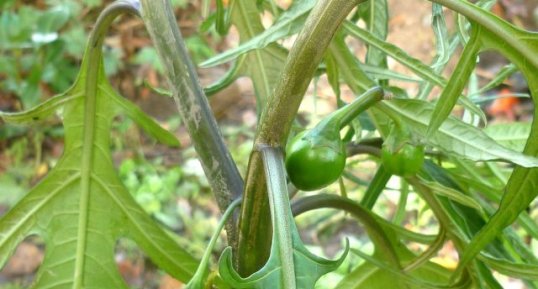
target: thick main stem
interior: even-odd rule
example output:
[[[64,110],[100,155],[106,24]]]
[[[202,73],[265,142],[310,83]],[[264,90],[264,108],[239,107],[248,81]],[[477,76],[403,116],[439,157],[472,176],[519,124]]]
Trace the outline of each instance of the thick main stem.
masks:
[[[164,66],[170,86],[173,92],[173,96],[180,114],[187,127],[188,131],[218,203],[220,210],[224,212],[232,200],[238,198],[243,190],[243,181],[229,151],[224,143],[216,122],[199,82],[195,69],[177,25],[173,10],[168,0],[141,0],[142,6],[142,16]],[[235,248],[236,239],[235,222],[229,222],[226,227],[229,241]]]
[[[255,145],[266,144],[275,147],[284,146],[287,137],[291,126],[310,81],[336,31],[349,12],[359,3],[366,0],[319,0],[311,12],[288,57],[284,68],[274,92],[261,116],[260,124],[255,141]],[[255,149],[250,157],[246,186],[244,191],[242,211],[240,219],[239,245],[236,263],[239,273],[243,275],[249,275],[259,269],[265,262],[268,257],[272,233],[263,164],[259,153]]]

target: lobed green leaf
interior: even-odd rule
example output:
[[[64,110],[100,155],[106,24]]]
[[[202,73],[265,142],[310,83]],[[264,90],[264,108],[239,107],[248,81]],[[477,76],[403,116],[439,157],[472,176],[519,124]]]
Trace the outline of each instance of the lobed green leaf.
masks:
[[[198,262],[184,250],[148,216],[132,197],[118,178],[110,153],[110,129],[113,118],[122,108],[146,129],[153,133],[162,134],[162,128],[127,101],[118,97],[108,82],[104,73],[102,55],[94,50],[92,56],[97,56],[97,61],[90,63],[88,55],[84,58],[80,73],[74,86],[65,93],[28,112],[17,114],[15,120],[26,121],[36,116],[43,117],[62,107],[65,132],[65,151],[57,164],[45,178],[39,183],[6,214],[0,220],[0,265],[4,264],[20,242],[27,236],[36,234],[44,238],[46,246],[45,257],[31,288],[127,288],[114,259],[114,250],[118,239],[124,237],[132,239],[157,265],[178,279],[187,281],[193,273]],[[173,143],[172,139],[163,134],[166,142]],[[14,114],[1,116],[13,120]]]

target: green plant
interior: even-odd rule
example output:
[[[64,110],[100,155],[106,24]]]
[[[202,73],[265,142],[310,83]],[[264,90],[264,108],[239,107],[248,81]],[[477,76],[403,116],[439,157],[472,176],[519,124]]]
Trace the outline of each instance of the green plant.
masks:
[[[303,131],[297,135],[287,144],[286,155],[286,168],[290,180],[298,189],[308,191],[318,190],[327,186],[336,181],[340,176],[344,170],[346,158],[344,143],[340,139],[338,132],[335,137],[327,138],[316,133],[311,134],[311,131]]]
[[[22,287],[16,284],[8,284],[8,285],[0,287],[2,289],[16,289],[25,288],[23,287]]]
[[[387,170],[388,173],[404,177],[409,177],[418,173],[423,166],[425,153],[424,152],[424,146],[420,144],[413,144],[411,138],[410,138],[408,129],[400,123],[396,123],[391,130],[389,134],[384,141],[381,153],[382,166]]]
[[[414,146],[410,144],[405,144],[396,151],[392,152],[388,149],[384,148],[382,151],[382,160],[383,164],[388,171],[393,174],[404,177],[413,175],[417,173],[421,168],[423,164],[424,160],[424,146]]]
[[[383,0],[296,0],[285,10],[273,1],[234,0],[227,5],[218,0],[216,15],[208,18],[206,24],[224,35],[233,24],[240,35],[241,44],[203,62],[201,66],[217,65],[233,60],[234,64],[223,78],[205,89],[209,95],[227,86],[240,76],[248,76],[254,83],[259,119],[247,173],[243,181],[222,139],[167,0],[124,0],[113,3],[102,13],[91,35],[77,80],[67,91],[25,112],[0,114],[6,122],[27,124],[41,120],[62,108],[66,143],[65,153],[54,169],[0,220],[0,264],[4,263],[20,241],[29,234],[41,234],[47,245],[47,254],[33,287],[74,288],[126,288],[115,269],[111,253],[115,240],[121,237],[133,239],[159,267],[196,289],[213,285],[219,288],[313,288],[318,280],[342,264],[347,255],[355,255],[364,260],[334,282],[336,288],[502,288],[493,271],[523,280],[529,288],[538,288],[538,262],[524,238],[538,238],[538,227],[526,211],[538,192],[538,107],[534,111],[534,122],[513,125],[527,127],[523,153],[504,147],[479,126],[449,114],[458,103],[474,119],[485,119],[472,94],[465,95],[464,88],[473,77],[478,53],[493,49],[508,58],[526,77],[532,98],[538,96],[538,35],[515,27],[487,11],[495,1],[432,0],[432,27],[436,33],[437,55],[429,66],[386,41],[389,5]],[[196,260],[155,224],[128,193],[116,174],[108,151],[110,122],[116,113],[125,113],[154,138],[168,145],[177,145],[177,139],[114,91],[105,77],[101,47],[105,33],[115,17],[125,12],[140,15],[151,36],[170,84],[170,88],[221,211],[242,203],[239,217],[227,210],[226,230],[230,247],[221,252],[218,271],[208,272],[208,257],[215,241],[214,237],[195,275]],[[426,146],[427,156],[415,174],[402,173],[400,195],[393,218],[374,211],[394,171],[390,166],[379,165],[373,178],[350,174],[362,166],[348,161],[343,174],[353,183],[339,182],[342,196],[331,194],[298,195],[291,202],[286,179],[283,149],[311,79],[322,72],[326,74],[340,104],[341,86],[344,82],[357,97],[375,86],[394,93],[396,98],[376,102],[358,116],[333,124],[331,116],[310,132],[341,149],[339,132],[345,122],[353,127],[345,137],[347,156],[366,154],[378,164],[383,142],[397,148],[411,143]],[[371,241],[373,252],[368,254],[346,243],[339,258],[330,261],[310,252],[301,239],[293,215],[328,207],[344,212],[360,221]],[[430,211],[439,229],[434,235],[413,232],[404,227],[410,194],[423,201],[422,211]],[[448,241],[461,256],[457,268],[452,270],[430,261]],[[369,47],[363,64],[345,44],[347,37],[359,39]],[[419,79],[388,71],[388,56],[408,67]],[[417,97],[393,85],[392,79],[421,82]],[[465,47],[448,81],[442,76],[445,67],[460,45]],[[450,34],[444,19],[443,7],[457,13],[457,31]],[[259,16],[266,10],[276,18],[271,27],[264,29]],[[277,42],[299,32],[292,48],[288,51]],[[504,70],[483,87],[490,87],[503,81],[509,74]],[[427,99],[435,85],[443,90],[434,103]],[[427,245],[424,251],[411,250],[410,242]],[[506,140],[517,137],[508,132],[501,134]],[[367,24],[365,29],[358,25],[359,20]],[[296,168],[288,167],[290,176]]]
[[[11,93],[20,99],[22,108],[26,109],[31,108],[50,95],[50,92],[64,91],[73,83],[77,70],[78,62],[84,50],[84,44],[87,36],[81,23],[76,18],[89,3],[81,2],[66,3],[59,1],[52,1],[44,11],[32,6],[22,6],[13,2],[7,1],[0,14],[0,24],[2,28],[0,35],[0,52],[2,56],[0,63],[0,72],[5,78],[1,85],[3,93]],[[119,62],[112,53],[107,53],[108,63],[107,68],[115,69],[111,64]],[[47,89],[39,89],[44,86]]]
[[[285,162],[288,175],[291,181],[298,189],[308,191],[317,190],[327,186],[337,180],[343,172],[345,166],[346,158],[345,144],[340,137],[340,130],[370,106],[376,102],[381,100],[383,96],[383,90],[377,87],[372,89],[360,96],[352,103],[332,113],[317,124],[313,129],[301,132],[289,141],[286,148],[286,157]]]

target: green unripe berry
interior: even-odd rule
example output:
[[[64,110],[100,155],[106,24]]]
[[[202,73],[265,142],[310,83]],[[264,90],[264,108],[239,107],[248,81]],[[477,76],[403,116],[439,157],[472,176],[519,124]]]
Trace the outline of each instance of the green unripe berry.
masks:
[[[340,130],[359,115],[362,112],[377,102],[383,99],[384,93],[380,87],[373,87],[358,97],[351,103],[333,112],[318,123],[313,129],[301,132],[292,139],[288,144],[286,148],[286,170],[291,181],[298,189],[308,191],[320,189],[336,181],[340,176],[344,170],[346,159],[346,154],[345,145],[340,136]]]
[[[415,146],[411,144],[407,143],[400,148],[396,151],[392,152],[387,148],[383,146],[382,153],[382,160],[383,164],[387,171],[395,175],[406,177],[414,175],[421,169],[424,162],[424,146]]]
[[[338,133],[331,138],[311,133],[311,131],[303,131],[293,138],[289,143],[286,150],[286,168],[291,181],[299,190],[310,191],[320,189],[336,181],[340,176],[345,166],[346,157],[344,144],[340,139]]]

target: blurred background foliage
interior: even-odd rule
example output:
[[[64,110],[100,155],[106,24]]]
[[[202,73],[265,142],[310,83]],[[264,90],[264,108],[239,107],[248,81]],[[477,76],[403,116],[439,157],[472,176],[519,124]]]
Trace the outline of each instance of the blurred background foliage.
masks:
[[[201,256],[206,242],[209,238],[219,213],[194,150],[189,148],[188,136],[180,128],[181,121],[177,115],[172,99],[156,94],[152,88],[165,85],[161,75],[162,67],[141,21],[133,17],[121,17],[113,26],[105,41],[104,50],[106,73],[113,85],[125,96],[159,120],[163,126],[175,132],[182,141],[182,148],[176,149],[159,146],[139,132],[128,118],[118,118],[114,124],[112,149],[120,177],[135,198],[149,214],[171,231],[187,236],[192,242],[184,245],[197,256]],[[0,111],[18,111],[30,108],[69,88],[76,78],[89,33],[101,10],[112,1],[104,0],[0,0]],[[63,150],[63,128],[58,118],[32,127],[20,127],[0,123],[0,217],[53,167]],[[197,62],[214,55],[214,48],[223,41],[210,31],[205,34],[197,33],[202,19],[200,1],[172,0],[176,15],[193,59]],[[134,244],[122,239],[117,248],[118,266],[129,283],[135,288],[156,288],[162,283],[174,283],[174,279],[160,282],[161,274],[145,261]],[[25,288],[31,281],[31,276],[39,264],[43,253],[40,242],[36,239],[23,243],[6,268],[0,271],[0,289]],[[235,142],[242,141],[234,130]],[[146,272],[153,272],[157,275],[147,276]],[[28,251],[28,246],[37,249]],[[36,256],[27,256],[30,251]]]

